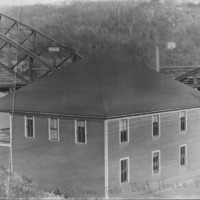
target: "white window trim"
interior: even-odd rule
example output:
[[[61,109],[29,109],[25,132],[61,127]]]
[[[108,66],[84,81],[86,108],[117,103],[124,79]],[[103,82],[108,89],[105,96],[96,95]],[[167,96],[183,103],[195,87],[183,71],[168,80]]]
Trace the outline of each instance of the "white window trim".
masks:
[[[25,134],[25,138],[32,139],[36,138],[35,137],[35,117],[33,116],[25,116],[24,119],[24,124]],[[27,118],[33,118],[33,137],[28,137],[27,134]]]
[[[125,158],[121,158],[119,162],[119,170],[120,168],[119,173],[119,179],[120,185],[125,184],[130,182],[130,164],[129,159],[130,161],[129,157],[123,157]],[[128,164],[128,175],[127,180],[128,178],[127,182],[121,182],[121,161],[123,160],[127,160]]]
[[[179,128],[180,134],[183,134],[187,132],[187,111],[185,110],[181,110],[179,113]],[[181,124],[181,112],[185,112],[185,130],[183,131],[181,131],[181,126],[180,128]]]
[[[187,166],[187,144],[183,144],[179,146],[179,167],[181,167],[182,168]],[[185,146],[186,157],[185,158],[185,165],[181,165],[180,161],[181,159],[181,147],[182,147]]]
[[[123,118],[119,120],[119,144],[128,144],[129,143],[129,119],[127,118]],[[121,125],[120,127],[121,123],[122,120],[127,120],[127,138],[128,140],[125,142],[121,142]]]
[[[159,150],[155,150],[157,151],[152,151],[152,175],[155,176],[161,174],[161,151]],[[153,168],[153,163],[154,165],[153,160],[153,154],[158,152],[159,154],[159,172],[155,174]]]
[[[161,119],[160,114],[155,114],[151,116],[152,120],[151,124],[152,128],[152,139],[156,139],[160,138],[161,134]],[[159,127],[158,132],[159,130],[159,135],[157,136],[153,136],[153,116],[158,116],[158,125]]]
[[[49,138],[48,136],[49,140],[50,141],[59,142],[60,140],[60,122],[59,118],[49,117],[48,120],[48,132]],[[50,119],[57,119],[58,127],[58,140],[52,140],[50,136]]]
[[[75,144],[87,144],[87,121],[85,120],[75,120]],[[85,129],[85,143],[81,143],[77,141],[77,121],[84,121]]]

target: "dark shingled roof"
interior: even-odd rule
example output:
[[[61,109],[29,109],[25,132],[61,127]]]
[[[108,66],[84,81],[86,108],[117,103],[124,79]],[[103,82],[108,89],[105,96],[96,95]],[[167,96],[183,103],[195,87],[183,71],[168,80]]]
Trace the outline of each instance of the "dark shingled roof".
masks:
[[[15,102],[14,106],[15,112],[24,113],[56,114],[70,116],[78,116],[102,118],[110,118],[120,116],[133,115],[179,109],[196,107],[200,107],[200,93],[192,88],[177,81],[170,79],[163,75],[143,66],[137,62],[117,54],[97,54],[78,61],[49,75],[22,88],[16,91],[15,96]],[[0,99],[0,112],[8,112],[12,110],[13,95],[11,94]]]

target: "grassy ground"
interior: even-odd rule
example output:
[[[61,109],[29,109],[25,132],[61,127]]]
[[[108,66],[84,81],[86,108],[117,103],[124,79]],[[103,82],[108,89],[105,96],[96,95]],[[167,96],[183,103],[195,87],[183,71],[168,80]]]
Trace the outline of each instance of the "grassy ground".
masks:
[[[47,199],[59,199],[57,200],[65,199],[60,196],[54,193],[49,193],[42,190],[41,191],[37,184],[28,177],[27,176],[19,175],[20,174],[14,172],[10,173],[9,172],[7,169],[2,166],[0,166],[0,199]]]

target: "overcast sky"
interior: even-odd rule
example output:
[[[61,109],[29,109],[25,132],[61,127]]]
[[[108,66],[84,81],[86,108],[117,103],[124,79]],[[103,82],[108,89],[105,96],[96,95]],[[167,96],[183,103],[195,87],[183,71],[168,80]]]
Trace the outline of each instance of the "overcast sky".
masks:
[[[10,5],[8,6],[16,5],[30,5],[39,3],[40,4],[53,3],[57,3],[65,1],[67,2],[80,1],[89,1],[87,0],[0,0],[0,5]],[[107,0],[97,0],[100,1],[109,1]],[[91,1],[98,1],[96,0],[88,0]],[[120,1],[124,1],[126,0],[122,0]]]
[[[0,0],[0,6],[3,5],[11,5],[9,6],[16,5],[30,5],[40,3],[38,4],[57,3],[65,1],[67,2],[80,1],[89,1],[87,0]],[[199,4],[200,0],[179,0],[181,3],[181,1],[198,2]],[[112,0],[88,0],[91,1],[114,1]],[[125,0],[120,0],[123,1],[127,1]]]
[[[0,5],[29,5],[38,3],[42,4],[41,3],[45,4],[46,3],[55,3],[53,2],[57,3],[63,1],[70,1],[68,0],[0,0]]]

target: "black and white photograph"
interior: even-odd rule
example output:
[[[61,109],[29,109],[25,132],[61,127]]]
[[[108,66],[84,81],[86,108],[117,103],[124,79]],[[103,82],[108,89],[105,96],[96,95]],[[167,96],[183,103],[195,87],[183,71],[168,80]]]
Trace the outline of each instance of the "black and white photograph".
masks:
[[[200,199],[200,0],[0,0],[0,199],[80,200],[89,200],[160,199]]]

